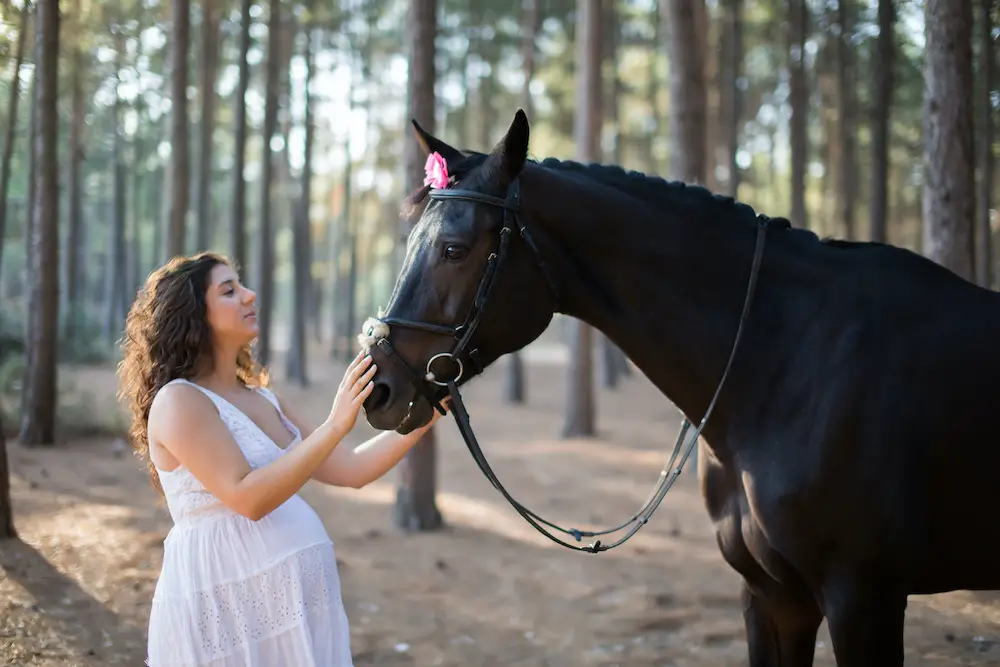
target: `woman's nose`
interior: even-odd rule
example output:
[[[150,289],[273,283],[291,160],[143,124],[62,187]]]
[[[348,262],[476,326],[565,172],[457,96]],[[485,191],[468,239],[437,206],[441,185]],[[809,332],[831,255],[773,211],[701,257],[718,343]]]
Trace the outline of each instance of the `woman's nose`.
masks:
[[[243,298],[244,303],[248,305],[254,303],[256,300],[256,294],[252,289],[246,288],[244,295],[244,300]]]

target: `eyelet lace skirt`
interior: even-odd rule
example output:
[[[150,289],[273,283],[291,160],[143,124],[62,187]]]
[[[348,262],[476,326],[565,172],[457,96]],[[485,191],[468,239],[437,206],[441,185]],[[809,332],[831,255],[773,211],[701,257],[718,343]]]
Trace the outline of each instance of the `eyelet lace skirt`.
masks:
[[[147,664],[151,667],[352,667],[349,628],[340,593],[340,584],[333,545],[312,509],[302,499],[295,497],[256,523],[232,512],[177,524],[165,540],[163,566],[152,601]]]

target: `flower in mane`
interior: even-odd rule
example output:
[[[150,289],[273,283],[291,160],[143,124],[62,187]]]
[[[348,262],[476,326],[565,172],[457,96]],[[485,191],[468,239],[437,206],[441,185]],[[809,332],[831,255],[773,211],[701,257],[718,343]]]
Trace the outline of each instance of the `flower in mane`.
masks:
[[[425,163],[425,174],[424,184],[437,189],[443,189],[447,187],[449,179],[447,164],[445,159],[437,152],[429,154]]]

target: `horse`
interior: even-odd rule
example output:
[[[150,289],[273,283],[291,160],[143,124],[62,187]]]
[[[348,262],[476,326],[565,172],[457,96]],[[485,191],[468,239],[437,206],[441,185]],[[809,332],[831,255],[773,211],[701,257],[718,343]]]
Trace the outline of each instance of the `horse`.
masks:
[[[915,252],[885,244],[826,239],[700,186],[666,180],[613,166],[528,157],[529,123],[519,109],[502,138],[488,153],[458,150],[412,123],[418,145],[437,166],[406,202],[417,221],[408,238],[405,257],[384,312],[369,320],[359,337],[379,367],[364,411],[372,427],[406,433],[426,423],[444,399],[501,357],[536,340],[558,311],[594,326],[615,342],[690,422],[698,422],[698,483],[724,561],[741,576],[741,598],[751,667],[806,667],[813,664],[818,626],[826,618],[838,667],[903,665],[903,627],[909,594],[1000,589],[1000,531],[995,527],[1000,500],[1000,352],[1000,295],[975,285]],[[454,410],[465,437],[471,432],[464,410]]]

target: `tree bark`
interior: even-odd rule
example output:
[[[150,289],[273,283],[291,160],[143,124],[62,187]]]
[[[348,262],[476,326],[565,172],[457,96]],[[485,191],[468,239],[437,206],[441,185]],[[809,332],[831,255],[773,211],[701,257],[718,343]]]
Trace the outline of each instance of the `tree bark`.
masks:
[[[726,195],[736,198],[738,194],[741,175],[738,160],[740,129],[742,119],[744,94],[739,85],[743,68],[743,0],[728,0],[725,4],[724,56],[720,78],[721,86],[719,91],[723,109],[720,115],[724,126],[727,162]]]
[[[307,351],[306,342],[307,308],[311,300],[312,270],[312,249],[310,219],[313,141],[314,137],[314,126],[312,112],[312,99],[309,88],[314,74],[313,54],[314,12],[309,9],[309,20],[304,29],[305,92],[304,113],[305,138],[304,159],[301,176],[300,197],[293,217],[293,309],[290,346],[288,358],[288,377],[303,387],[309,386],[309,381],[306,366]]]
[[[109,246],[110,251],[106,267],[105,302],[105,334],[110,341],[117,339],[119,330],[123,326],[127,307],[126,277],[127,271],[126,242],[126,186],[124,138],[124,130],[122,126],[122,112],[123,102],[119,92],[121,71],[124,63],[126,45],[121,25],[117,25],[111,30],[115,31],[116,53],[115,65],[116,69],[115,100],[112,110],[114,132],[112,154],[113,182],[112,188],[113,202],[112,224],[109,229]],[[68,247],[66,252],[73,252]]]
[[[10,486],[10,472],[5,433],[5,428],[3,423],[2,414],[0,414],[0,539],[17,539],[18,535],[13,520],[13,510]],[[30,10],[26,8],[22,10],[26,13]]]
[[[976,273],[978,285],[988,288],[992,288],[992,236],[990,224],[993,188],[994,159],[993,144],[994,135],[992,101],[995,65],[995,48],[992,36],[994,0],[981,0],[980,33],[980,68],[981,84],[979,94],[980,124],[978,142],[979,150],[980,182],[978,193],[979,208],[976,229]]]
[[[576,84],[577,95],[574,131],[578,162],[595,161],[600,154],[600,134],[602,110],[601,79],[601,65],[603,56],[601,26],[602,16],[600,0],[577,0],[579,26],[576,36],[577,59]],[[564,437],[588,437],[595,434],[596,408],[593,361],[594,333],[590,325],[574,318],[568,318],[570,358],[568,372],[565,419],[562,433]]]
[[[436,480],[437,446],[435,429],[431,428],[398,464],[398,480],[393,517],[395,524],[400,528],[411,531],[425,531],[439,529],[443,524],[443,519],[436,505]],[[427,131],[433,133],[435,125],[435,65],[437,21],[437,0],[410,0],[409,67],[407,90],[407,118],[414,118]],[[425,159],[415,141],[409,137],[404,146],[405,179],[407,192],[422,185]],[[405,237],[411,225],[411,220],[401,219],[400,235]]]
[[[58,157],[58,93],[59,13],[58,0],[39,0],[36,11],[36,70],[38,78],[37,95],[37,132],[34,137],[34,147],[37,182],[31,238],[32,266],[28,302],[30,363],[27,372],[25,407],[19,438],[25,446],[55,444],[57,392],[57,356],[59,291],[58,271],[42,268],[59,266],[58,204],[59,200]]]
[[[536,37],[540,16],[538,0],[522,0],[522,55],[524,79],[521,94],[521,105],[530,121],[533,113],[532,98],[530,88],[534,75],[535,65]],[[519,350],[508,355],[504,388],[504,397],[506,402],[512,404],[523,404],[525,400],[524,373],[522,355]]]
[[[196,233],[196,251],[208,250],[212,244],[213,229],[211,209],[212,199],[213,134],[215,126],[216,81],[218,65],[219,31],[219,11],[216,0],[203,0],[203,8],[201,60],[201,85],[200,150],[197,204]]]
[[[875,242],[883,243],[887,241],[889,146],[889,137],[893,88],[895,84],[894,67],[895,47],[893,34],[895,22],[895,0],[878,0],[878,16],[879,34],[876,44],[873,84],[873,100],[871,114],[872,186],[870,205],[870,239]]]
[[[172,194],[170,208],[165,260],[184,253],[186,233],[185,223],[189,201],[189,162],[187,96],[188,74],[187,64],[189,44],[190,18],[189,0],[172,0],[171,60],[171,152],[170,161]]]
[[[796,226],[809,227],[806,205],[806,174],[808,159],[808,134],[809,90],[806,76],[805,45],[808,26],[808,11],[804,0],[789,0],[789,68],[790,72],[789,91],[791,111],[789,126],[791,150],[791,220]]]
[[[705,35],[699,30],[705,27],[699,19],[699,12],[704,10],[695,4],[703,4],[704,0],[663,0],[661,7],[665,8],[667,47],[669,62],[670,111],[669,116],[671,141],[670,160],[670,178],[691,183],[705,184],[707,166],[706,145],[707,89],[704,69]]]
[[[270,144],[277,130],[278,99],[280,83],[279,65],[282,59],[280,47],[281,25],[281,0],[272,0],[269,4],[268,33],[268,45],[266,67],[265,111],[262,141],[262,168],[260,186],[260,213],[258,234],[257,277],[259,334],[257,348],[260,364],[268,364],[270,360],[271,334],[271,322],[273,311],[274,278],[273,273],[274,257],[272,223],[272,195],[274,176],[274,155]]]
[[[248,277],[245,211],[245,180],[244,176],[247,126],[245,97],[248,89],[249,80],[248,53],[250,45],[250,30],[251,18],[250,13],[252,0],[241,0],[241,21],[239,46],[240,52],[238,67],[238,80],[234,110],[235,154],[233,173],[233,188],[231,218],[231,258],[245,278]]]
[[[855,207],[857,198],[856,119],[856,81],[854,57],[854,50],[851,40],[854,24],[855,6],[853,0],[838,0],[838,21],[840,28],[840,35],[837,42],[838,80],[838,116],[839,142],[841,147],[840,166],[840,197],[839,195],[841,232],[846,239],[856,239]]]
[[[85,101],[82,84],[84,65],[84,52],[81,44],[83,31],[82,0],[73,0],[71,7],[71,23],[79,32],[73,36],[73,55],[70,60],[72,75],[70,79],[71,109],[68,144],[68,207],[63,281],[64,285],[64,340],[72,340],[81,324],[83,307],[81,295],[83,283],[80,267],[83,226],[83,209],[82,166],[84,159],[83,136],[85,125]]]
[[[14,74],[10,89],[7,119],[7,130],[5,134],[3,154],[0,164],[0,264],[2,264],[4,241],[6,234],[6,206],[8,197],[10,177],[10,169],[16,136],[18,105],[20,94],[20,69],[23,61],[28,30],[30,10],[30,5],[25,5],[21,11],[21,18],[18,30],[18,38],[14,63]]]
[[[923,250],[927,256],[968,280],[974,280],[973,228],[975,216],[975,177],[973,112],[972,25],[971,0],[925,0],[926,46],[924,72],[924,166],[923,213],[924,219]]]

